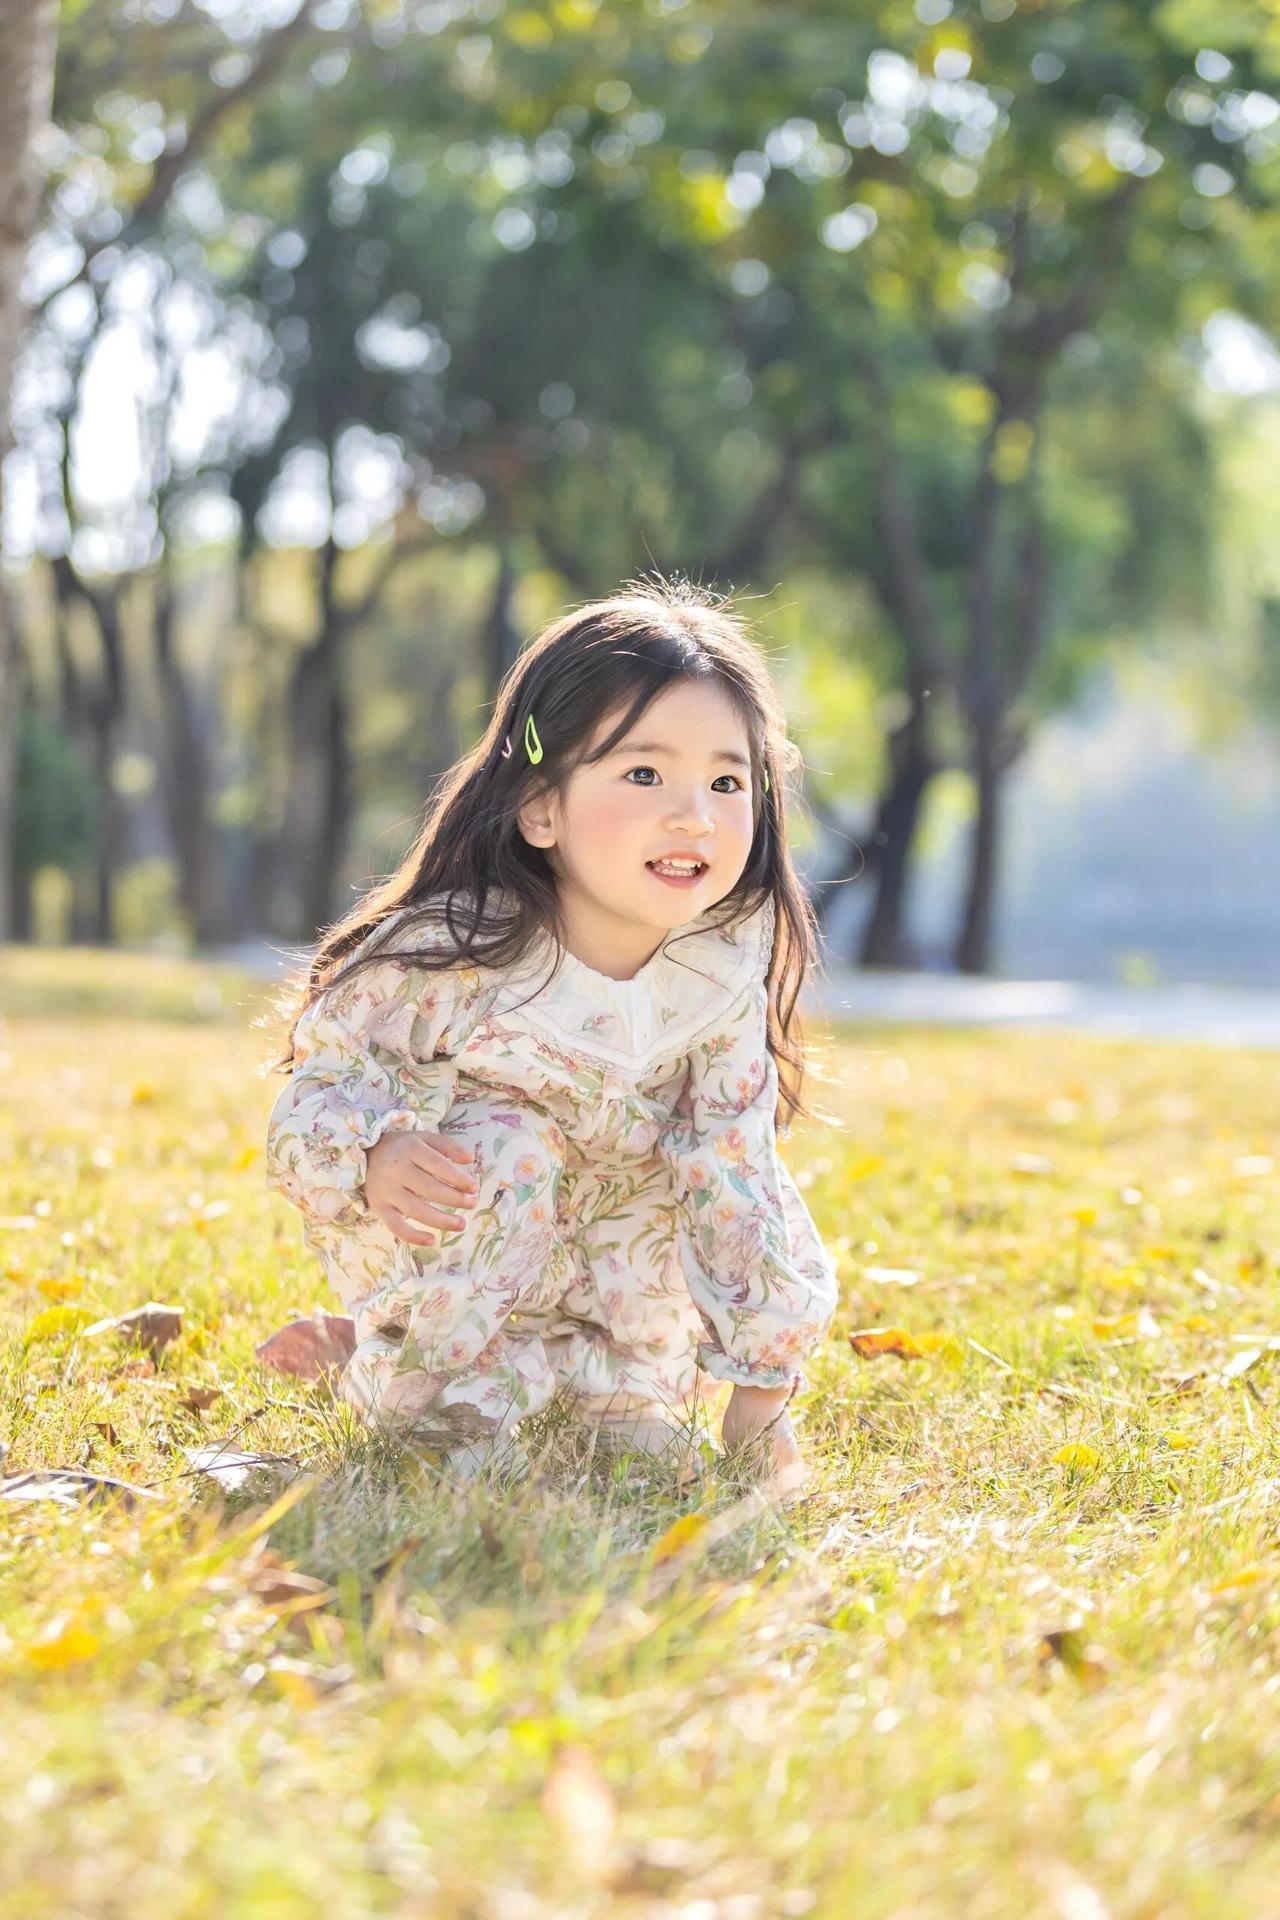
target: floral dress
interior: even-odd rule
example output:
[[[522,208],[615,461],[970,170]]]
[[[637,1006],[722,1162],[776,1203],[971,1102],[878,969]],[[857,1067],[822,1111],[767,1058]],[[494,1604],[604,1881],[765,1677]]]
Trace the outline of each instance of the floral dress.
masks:
[[[764,1039],[775,907],[770,899],[750,917],[718,930],[706,914],[675,931],[631,980],[613,980],[541,936],[514,970],[458,964],[440,972],[381,958],[321,995],[297,1022],[294,1067],[268,1119],[267,1183],[302,1210],[305,1238],[355,1322],[356,1344],[341,1390],[368,1422],[443,1446],[504,1432],[565,1389],[580,1418],[680,1417],[702,1371],[720,1381],[789,1386],[835,1311],[835,1268],[776,1146],[777,1071]],[[435,1229],[430,1245],[402,1242],[370,1211],[362,1191],[367,1152],[386,1132],[435,1129],[471,1146],[478,1192],[459,1229]],[[446,930],[412,928],[406,946],[447,941]]]

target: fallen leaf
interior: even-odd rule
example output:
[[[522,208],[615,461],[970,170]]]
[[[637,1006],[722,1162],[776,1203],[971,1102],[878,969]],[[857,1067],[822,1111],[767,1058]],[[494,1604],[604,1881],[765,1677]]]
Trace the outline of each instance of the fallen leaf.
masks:
[[[867,1155],[852,1163],[846,1171],[845,1177],[852,1181],[862,1180],[879,1171],[884,1165],[883,1157],[878,1155]]]
[[[916,1270],[869,1266],[863,1268],[863,1278],[878,1285],[895,1285],[909,1288],[919,1283],[922,1277],[921,1273]]]
[[[1280,1562],[1246,1565],[1223,1581],[1211,1586],[1208,1591],[1212,1594],[1222,1594],[1270,1582],[1280,1577]]]
[[[864,1327],[861,1332],[850,1332],[847,1343],[864,1359],[876,1359],[883,1354],[895,1354],[902,1359],[926,1359],[933,1354],[945,1354],[953,1359],[960,1356],[960,1342],[951,1332],[908,1332],[905,1327]]]
[[[1085,1443],[1067,1443],[1052,1456],[1054,1462],[1074,1471],[1091,1470],[1099,1464],[1101,1456],[1098,1450]]]
[[[1040,1644],[1040,1657],[1042,1665],[1056,1660],[1077,1678],[1082,1684],[1091,1689],[1098,1687],[1105,1679],[1110,1663],[1102,1648],[1086,1641],[1080,1626],[1071,1626],[1042,1633]]]
[[[659,1565],[683,1550],[700,1537],[709,1524],[708,1517],[699,1511],[682,1516],[669,1526],[656,1543],[653,1552],[653,1565]]]
[[[179,1403],[183,1408],[195,1411],[205,1411],[221,1397],[223,1390],[218,1387],[193,1387],[188,1389]]]
[[[51,1501],[64,1506],[75,1506],[82,1498],[118,1495],[126,1509],[131,1509],[141,1500],[159,1498],[157,1493],[111,1476],[99,1475],[72,1469],[53,1468],[26,1472],[0,1480],[0,1499],[27,1502]]]
[[[278,1655],[268,1663],[269,1678],[277,1693],[296,1710],[306,1712],[318,1705],[319,1696],[315,1686],[313,1670],[301,1663]]]
[[[27,1339],[51,1338],[79,1331],[92,1316],[88,1309],[77,1305],[61,1304],[48,1307],[37,1313],[27,1325],[25,1331]]]
[[[350,1316],[331,1314],[319,1308],[312,1315],[298,1318],[279,1329],[255,1347],[255,1354],[263,1364],[285,1373],[307,1379],[314,1379],[334,1368],[342,1369],[350,1359],[356,1344],[354,1322]]]
[[[1171,1450],[1180,1452],[1191,1449],[1195,1444],[1192,1438],[1184,1433],[1176,1431],[1166,1431],[1161,1436],[1165,1445]]]
[[[285,1456],[239,1451],[216,1442],[183,1449],[190,1465],[186,1473],[207,1475],[223,1486],[233,1490],[241,1487],[255,1468],[288,1469],[289,1478],[299,1471],[296,1461]]]
[[[99,1651],[100,1641],[90,1629],[80,1623],[58,1621],[43,1636],[28,1647],[25,1656],[28,1663],[43,1671],[59,1671],[92,1658]]]
[[[76,1300],[83,1291],[85,1283],[83,1277],[77,1276],[62,1278],[50,1276],[37,1281],[38,1291],[48,1300],[55,1303],[61,1303]]]
[[[1150,1309],[1144,1308],[1115,1316],[1096,1317],[1092,1322],[1092,1330],[1097,1337],[1112,1341],[1157,1337],[1161,1334],[1159,1324]]]
[[[154,1376],[156,1371],[155,1363],[148,1355],[142,1354],[131,1358],[113,1372],[112,1379],[147,1378]]]
[[[86,1330],[89,1337],[110,1331],[115,1332],[148,1349],[154,1357],[182,1333],[183,1308],[151,1301],[125,1314],[98,1321]]]
[[[262,1605],[270,1610],[292,1615],[324,1605],[337,1596],[338,1589],[320,1578],[306,1574],[292,1567],[262,1569],[250,1582],[251,1590]]]

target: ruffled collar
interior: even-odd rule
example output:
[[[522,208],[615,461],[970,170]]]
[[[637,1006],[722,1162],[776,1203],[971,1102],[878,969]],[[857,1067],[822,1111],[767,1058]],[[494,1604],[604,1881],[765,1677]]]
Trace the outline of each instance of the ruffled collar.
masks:
[[[505,981],[489,1011],[497,1014],[510,1007],[514,1015],[565,1047],[634,1072],[684,1048],[721,1021],[752,983],[765,981],[772,952],[775,910],[771,896],[751,915],[728,927],[714,924],[723,909],[714,908],[672,932],[634,977],[622,981],[596,971],[548,938],[540,939],[516,974]],[[553,977],[546,978],[558,951],[561,959]],[[530,989],[546,981],[530,998]]]

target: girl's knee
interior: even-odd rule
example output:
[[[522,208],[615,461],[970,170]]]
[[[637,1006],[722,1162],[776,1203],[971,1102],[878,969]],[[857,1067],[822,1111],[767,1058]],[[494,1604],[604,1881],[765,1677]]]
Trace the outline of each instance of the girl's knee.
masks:
[[[488,1099],[458,1102],[442,1122],[440,1131],[472,1149],[470,1168],[483,1191],[486,1184],[493,1190],[510,1187],[523,1204],[548,1192],[554,1196],[564,1168],[565,1134],[550,1119],[526,1107]]]

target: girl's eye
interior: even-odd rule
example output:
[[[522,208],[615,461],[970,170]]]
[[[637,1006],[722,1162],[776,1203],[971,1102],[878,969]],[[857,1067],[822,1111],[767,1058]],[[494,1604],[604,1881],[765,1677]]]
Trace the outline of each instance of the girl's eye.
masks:
[[[743,782],[733,775],[723,775],[716,778],[733,781],[732,791],[743,790]],[[631,774],[640,772],[655,773],[656,769],[646,766],[639,766],[629,769],[624,777],[629,779]],[[652,783],[646,782],[638,783],[647,786]]]

